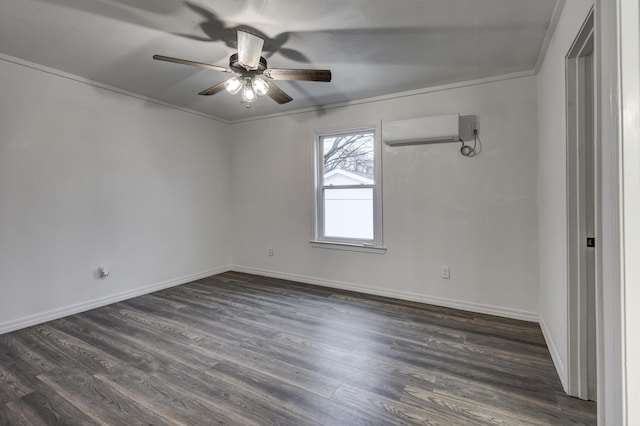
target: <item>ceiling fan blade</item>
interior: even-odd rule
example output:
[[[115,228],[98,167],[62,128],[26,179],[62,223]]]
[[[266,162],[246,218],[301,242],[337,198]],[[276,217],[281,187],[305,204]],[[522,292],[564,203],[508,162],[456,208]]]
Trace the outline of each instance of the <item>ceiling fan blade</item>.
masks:
[[[307,81],[330,82],[332,76],[330,70],[299,69],[266,69],[263,73],[264,76],[270,79],[277,80],[292,80]]]
[[[246,70],[256,70],[258,67],[262,51],[264,40],[261,38],[247,32],[239,30],[237,31],[238,43],[238,61]]]
[[[273,83],[267,80],[265,80],[269,88],[267,95],[279,104],[283,104],[292,101],[293,99],[281,89]]]
[[[217,84],[206,89],[198,93],[198,95],[201,95],[208,96],[216,94],[224,90],[225,88],[225,82],[224,82]]]
[[[224,67],[203,63],[187,60],[159,55],[153,55],[153,59],[161,61],[171,62],[181,64],[194,66],[211,70],[230,73],[233,72],[229,69]]]

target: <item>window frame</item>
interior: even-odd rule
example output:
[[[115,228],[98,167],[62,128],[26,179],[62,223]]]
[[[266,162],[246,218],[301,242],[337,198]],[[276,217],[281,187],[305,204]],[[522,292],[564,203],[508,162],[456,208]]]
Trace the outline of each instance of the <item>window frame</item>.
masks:
[[[381,123],[376,124],[314,132],[314,225],[314,237],[311,242],[315,247],[372,252],[377,252],[379,248],[384,251],[383,242],[382,223],[382,160]],[[374,170],[373,179],[375,184],[349,185],[323,185],[324,163],[323,138],[354,134],[359,133],[373,133]],[[363,239],[327,236],[324,233],[324,190],[332,188],[355,189],[372,188],[373,239]]]

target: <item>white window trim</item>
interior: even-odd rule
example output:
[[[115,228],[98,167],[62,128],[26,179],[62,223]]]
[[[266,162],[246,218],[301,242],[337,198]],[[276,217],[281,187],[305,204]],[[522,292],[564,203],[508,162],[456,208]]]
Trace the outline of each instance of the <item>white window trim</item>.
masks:
[[[375,124],[325,131],[315,131],[314,136],[314,209],[313,238],[310,242],[313,247],[342,250],[375,253],[383,253],[387,250],[383,245],[383,232],[382,227],[383,223],[382,192],[382,154],[381,131],[381,121]],[[324,237],[322,228],[324,223],[323,212],[323,192],[324,188],[321,184],[321,172],[324,168],[323,157],[321,150],[321,138],[362,132],[374,132],[374,185],[358,185],[353,187],[361,188],[368,187],[373,187],[373,208],[374,238],[370,240],[353,239],[330,237]]]
[[[311,246],[316,248],[349,251],[382,254],[386,252],[387,248],[378,246],[369,246],[361,244],[356,244],[340,243],[321,241],[310,241]]]

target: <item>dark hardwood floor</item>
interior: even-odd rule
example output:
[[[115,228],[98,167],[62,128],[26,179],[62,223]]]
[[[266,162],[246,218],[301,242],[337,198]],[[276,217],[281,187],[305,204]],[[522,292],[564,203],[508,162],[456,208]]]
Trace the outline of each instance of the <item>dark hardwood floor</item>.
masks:
[[[550,425],[595,424],[596,405],[565,396],[537,324],[319,287],[231,272],[0,336],[0,425],[54,425],[58,424],[105,425],[209,425],[214,424],[249,425],[281,424],[286,425]]]

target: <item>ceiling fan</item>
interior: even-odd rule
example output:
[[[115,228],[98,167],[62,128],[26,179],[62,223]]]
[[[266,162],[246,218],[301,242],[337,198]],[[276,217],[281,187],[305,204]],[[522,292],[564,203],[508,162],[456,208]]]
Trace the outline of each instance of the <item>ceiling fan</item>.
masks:
[[[223,82],[212,86],[198,93],[200,95],[210,96],[220,92],[225,89],[230,93],[234,95],[241,91],[243,100],[248,108],[259,96],[267,95],[280,105],[294,100],[290,96],[269,80],[289,80],[327,82],[331,82],[331,71],[316,69],[289,69],[267,68],[267,60],[261,56],[264,40],[248,32],[239,30],[237,34],[238,40],[238,52],[230,57],[229,68],[214,65],[154,54],[153,59],[163,61],[194,66],[221,72],[238,74]]]

